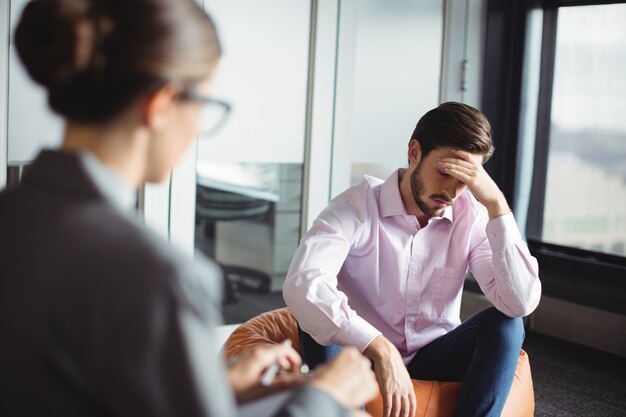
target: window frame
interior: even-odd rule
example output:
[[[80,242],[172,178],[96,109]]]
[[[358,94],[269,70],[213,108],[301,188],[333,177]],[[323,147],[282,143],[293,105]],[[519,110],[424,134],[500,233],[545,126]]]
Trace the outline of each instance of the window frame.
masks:
[[[612,4],[626,3],[625,1],[601,2],[556,0],[550,0],[544,7],[543,35],[542,44],[539,93],[538,102],[537,129],[536,133],[534,167],[529,213],[526,231],[530,248],[545,255],[553,254],[555,256],[562,254],[568,254],[567,259],[577,260],[584,259],[587,265],[587,260],[604,264],[626,267],[626,257],[608,254],[564,245],[550,244],[532,236],[541,236],[543,224],[544,210],[550,141],[550,131],[557,35],[558,9],[564,7],[577,7],[589,5]],[[621,271],[626,277],[626,268]]]
[[[529,235],[528,244],[531,253],[538,259],[544,288],[544,294],[574,302],[619,313],[626,314],[626,257],[544,242],[535,236],[541,236],[546,186],[555,60],[558,8],[594,5],[626,3],[625,1],[537,0],[519,0],[508,2],[490,0],[488,4],[487,19],[488,40],[486,45],[485,68],[493,74],[486,72],[483,99],[483,110],[492,122],[497,150],[492,159],[486,166],[487,170],[501,187],[512,207],[517,186],[515,178],[518,165],[518,150],[522,86],[521,76],[517,76],[518,69],[511,68],[511,63],[523,62],[526,33],[526,18],[532,9],[541,8],[543,12],[543,24],[534,164],[526,231]],[[500,37],[503,41],[495,42],[489,37]],[[508,79],[511,83],[503,85],[501,79]],[[515,51],[511,58],[511,50]]]

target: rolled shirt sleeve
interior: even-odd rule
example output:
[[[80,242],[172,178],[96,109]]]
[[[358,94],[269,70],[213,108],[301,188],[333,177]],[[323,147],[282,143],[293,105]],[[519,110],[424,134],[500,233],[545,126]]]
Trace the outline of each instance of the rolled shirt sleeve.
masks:
[[[337,206],[332,205],[324,211],[302,239],[293,259],[283,287],[283,295],[286,303],[297,318],[302,329],[308,333],[319,343],[323,345],[336,344],[344,346],[354,346],[362,352],[376,336],[382,333],[361,317],[349,306],[347,295],[338,289],[338,274],[349,252],[352,241],[357,238],[359,227],[363,227],[358,219],[363,217],[355,213],[345,213],[351,209],[348,205],[341,204]]]
[[[522,317],[532,313],[539,303],[541,292],[541,283],[539,279],[537,261],[530,253],[527,246],[521,236],[512,212],[488,221],[482,232],[480,225],[475,229],[478,236],[474,239],[481,241],[470,254],[470,269],[484,293],[497,309],[511,317]]]

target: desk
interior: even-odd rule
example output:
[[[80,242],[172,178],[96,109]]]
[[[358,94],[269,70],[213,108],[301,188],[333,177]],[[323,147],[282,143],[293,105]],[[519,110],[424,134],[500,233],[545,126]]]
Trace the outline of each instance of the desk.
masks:
[[[279,180],[280,168],[278,164],[238,163],[222,163],[203,161],[198,161],[196,166],[197,178],[197,184],[201,186],[211,188],[242,195],[253,198],[276,202],[280,201],[279,188]]]

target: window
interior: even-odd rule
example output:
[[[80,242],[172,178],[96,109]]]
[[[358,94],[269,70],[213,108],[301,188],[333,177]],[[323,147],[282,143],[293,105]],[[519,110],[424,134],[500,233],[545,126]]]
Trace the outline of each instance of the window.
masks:
[[[622,115],[626,102],[626,1],[608,1],[562,0],[489,2],[487,9],[483,99],[482,109],[492,122],[496,152],[485,167],[505,194],[512,207],[521,230],[525,232],[531,252],[538,260],[544,295],[578,304],[626,315],[626,116]]]
[[[605,4],[570,7],[561,7],[546,11],[543,48],[542,79],[539,95],[538,123],[535,166],[528,230],[528,238],[556,247],[577,249],[597,255],[599,259],[608,259],[622,264],[626,255],[626,116],[626,25],[626,4]]]

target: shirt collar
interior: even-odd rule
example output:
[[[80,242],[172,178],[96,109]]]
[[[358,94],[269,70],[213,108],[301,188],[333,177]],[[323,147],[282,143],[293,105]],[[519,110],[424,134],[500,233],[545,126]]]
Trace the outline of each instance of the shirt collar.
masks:
[[[406,172],[406,168],[400,168],[390,175],[381,186],[380,203],[382,217],[385,217],[397,215],[408,215],[404,206],[400,192],[400,187],[399,180]],[[433,217],[429,219],[429,223],[434,220],[446,219],[451,222],[453,221],[453,206],[449,206],[444,209],[443,215],[440,217]]]
[[[88,152],[82,152],[78,155],[85,170],[97,188],[107,200],[120,209],[124,211],[131,211],[135,209],[137,196],[135,188],[124,179],[116,172],[100,162],[95,156]]]
[[[400,168],[392,173],[384,182],[381,186],[380,201],[381,213],[383,217],[398,215],[407,215],[400,193],[399,182],[400,174],[404,173],[405,169]]]
[[[451,224],[453,221],[454,216],[453,213],[453,206],[447,206],[444,210],[443,215],[439,217],[433,217],[428,221],[435,220],[447,219]]]

